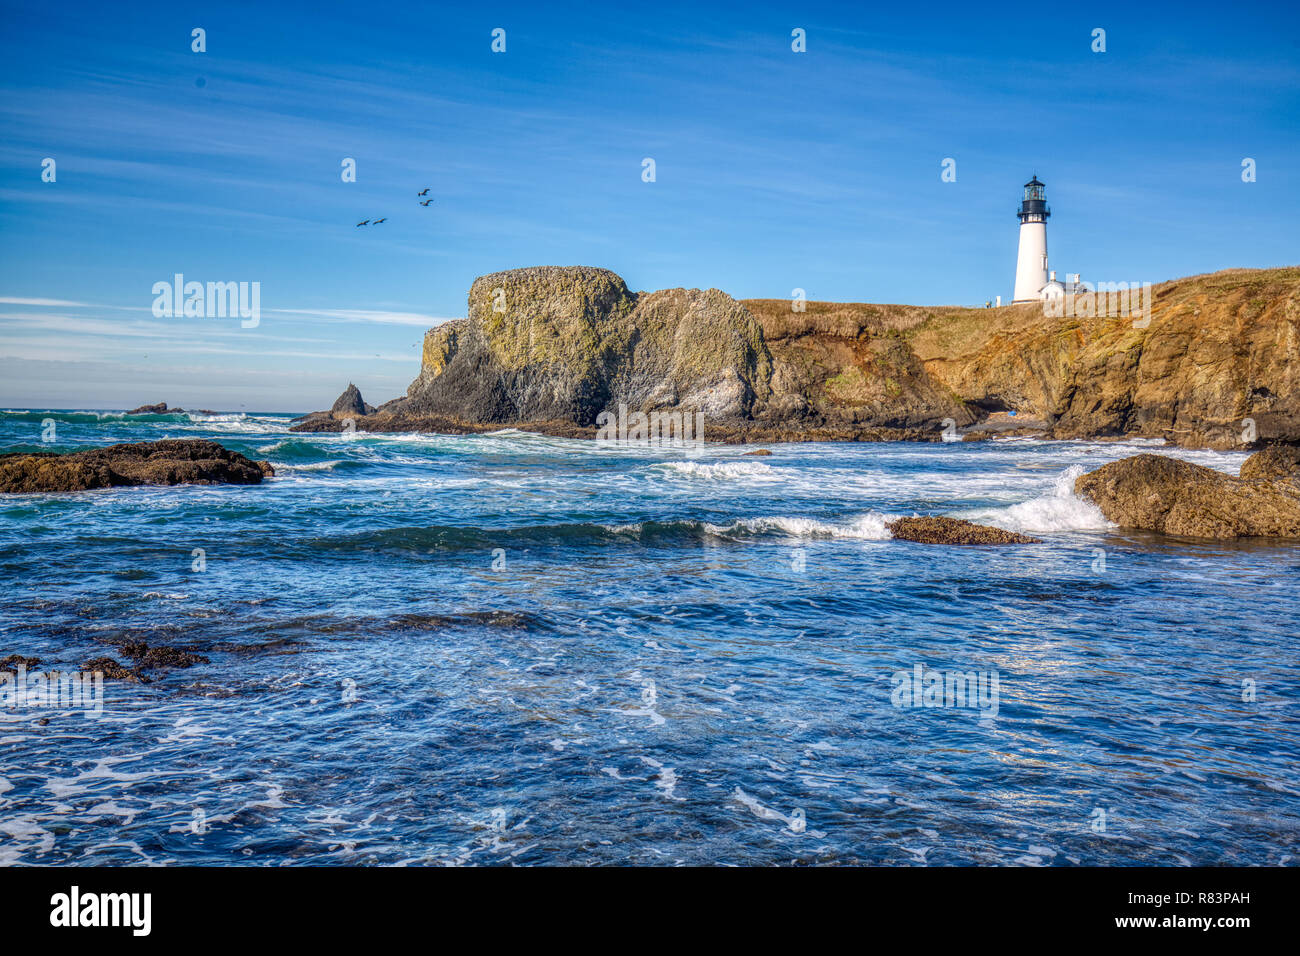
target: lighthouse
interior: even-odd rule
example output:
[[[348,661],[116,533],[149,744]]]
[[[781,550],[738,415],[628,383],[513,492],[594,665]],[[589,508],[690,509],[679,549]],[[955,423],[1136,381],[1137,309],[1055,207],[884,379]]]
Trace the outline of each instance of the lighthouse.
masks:
[[[1017,303],[1041,300],[1043,288],[1049,283],[1046,232],[1046,221],[1050,216],[1050,210],[1045,198],[1045,184],[1039,181],[1035,175],[1024,187],[1023,197],[1018,214],[1020,224],[1019,247],[1013,301]]]

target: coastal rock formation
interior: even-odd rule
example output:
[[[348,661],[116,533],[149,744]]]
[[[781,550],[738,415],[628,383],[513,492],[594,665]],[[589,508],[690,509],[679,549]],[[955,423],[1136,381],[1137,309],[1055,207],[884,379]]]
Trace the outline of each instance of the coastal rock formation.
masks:
[[[1268,450],[1252,456],[1241,467],[1241,478],[1166,456],[1144,454],[1109,463],[1076,479],[1075,493],[1096,503],[1107,519],[1123,527],[1157,531],[1173,535],[1215,538],[1254,536],[1300,537],[1300,483],[1293,478],[1277,476],[1279,455]]]
[[[177,408],[169,408],[166,402],[162,402],[151,405],[143,405],[128,412],[129,415],[156,414],[168,414],[183,413],[185,409]]]
[[[1120,315],[1111,295],[1081,301],[1075,315],[1049,316],[1038,303],[994,310],[983,320],[979,311],[936,310],[935,317],[909,333],[909,342],[928,370],[966,400],[985,408],[1010,408],[1045,420],[1054,438],[1129,436],[1161,438],[1186,447],[1243,448],[1259,441],[1300,442],[1300,268],[1262,270],[1237,269],[1162,283],[1151,289],[1149,314],[1139,317]]]
[[[1228,271],[1157,284],[1141,317],[1117,313],[1134,306],[1105,295],[1068,301],[1063,315],[1049,315],[1040,303],[985,309],[733,299],[714,288],[633,293],[615,273],[592,267],[537,267],[490,274],[472,283],[467,318],[444,323],[426,333],[420,373],[404,395],[357,419],[358,430],[479,431],[507,426],[589,437],[602,410],[703,412],[711,441],[938,440],[940,431],[980,435],[1030,434],[1061,438],[1142,436],[1192,447],[1240,448],[1266,442],[1300,443],[1300,268]],[[342,430],[333,411],[303,419],[297,430]]]
[[[346,389],[335,402],[331,409],[331,414],[338,416],[361,416],[374,413],[375,408],[365,403],[358,388],[350,382]]]
[[[771,362],[756,321],[739,303],[717,290],[669,290],[634,295],[612,271],[583,267],[539,267],[492,274],[476,280],[470,290],[468,318],[440,325],[426,335],[422,370],[398,411],[409,414],[431,413],[470,423],[506,423],[555,420],[591,427],[600,413],[624,404],[635,410],[690,408],[715,419],[749,417],[770,395]]]
[[[892,537],[896,539],[922,543],[964,545],[989,545],[1042,543],[1038,539],[999,528],[977,524],[964,520],[940,516],[906,517],[894,520],[887,525]]]
[[[127,443],[66,454],[45,452],[0,454],[0,492],[18,493],[75,491],[117,486],[231,483],[236,484],[256,484],[275,473],[267,461],[254,462],[209,440],[166,439],[154,442]]]

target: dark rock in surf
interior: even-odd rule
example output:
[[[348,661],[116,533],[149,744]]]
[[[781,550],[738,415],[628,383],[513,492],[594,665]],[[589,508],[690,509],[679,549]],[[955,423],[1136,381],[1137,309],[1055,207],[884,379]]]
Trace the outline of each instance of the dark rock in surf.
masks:
[[[1267,449],[1246,460],[1237,477],[1167,456],[1143,454],[1111,462],[1076,479],[1075,493],[1094,502],[1108,519],[1122,527],[1155,531],[1173,535],[1222,539],[1252,536],[1300,538],[1300,482],[1277,473],[1289,470],[1287,453]]]
[[[122,653],[136,661],[140,667],[164,667],[187,668],[200,663],[208,663],[209,659],[201,655],[171,647],[149,647],[144,641],[124,643],[120,648]]]
[[[41,664],[39,658],[20,655],[15,653],[0,659],[0,673],[5,673],[16,674],[18,665],[20,665],[29,670]]]
[[[994,527],[975,524],[964,520],[938,516],[924,517],[904,517],[891,522],[888,526],[892,538],[921,543],[962,545],[997,545],[1042,543],[1039,539]]]
[[[136,670],[130,670],[114,659],[106,657],[92,659],[81,666],[81,670],[86,673],[101,673],[106,680],[120,680],[135,683],[150,683],[149,679]]]
[[[45,452],[0,454],[0,493],[66,492],[119,486],[197,484],[256,484],[275,473],[269,462],[255,462],[212,441],[185,439],[167,439],[154,442],[127,443],[63,454]]]

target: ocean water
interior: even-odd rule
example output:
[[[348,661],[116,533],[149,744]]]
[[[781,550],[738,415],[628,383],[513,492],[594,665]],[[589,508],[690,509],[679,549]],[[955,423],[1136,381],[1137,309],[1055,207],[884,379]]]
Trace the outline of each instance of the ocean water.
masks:
[[[157,673],[149,685],[106,682],[101,713],[56,706],[0,707],[0,863],[164,864],[1288,864],[1300,854],[1300,657],[1296,646],[1300,551],[1279,542],[1200,542],[1120,531],[1069,491],[1078,473],[1157,445],[1007,440],[988,443],[771,445],[771,457],[746,456],[747,447],[613,448],[510,431],[480,436],[290,434],[286,415],[157,416],[12,410],[0,414],[0,449],[62,449],[166,437],[205,437],[275,465],[278,476],[260,486],[141,488],[0,497],[0,652],[38,656],[44,669],[72,670],[128,639],[192,649],[211,662]],[[1036,534],[1043,544],[993,549],[932,546],[890,540],[884,522],[911,513],[946,513]],[[901,691],[919,666],[923,675],[977,674],[985,694],[914,707]],[[1242,454],[1161,450],[1235,474]],[[55,442],[40,441],[46,419],[56,421]]]

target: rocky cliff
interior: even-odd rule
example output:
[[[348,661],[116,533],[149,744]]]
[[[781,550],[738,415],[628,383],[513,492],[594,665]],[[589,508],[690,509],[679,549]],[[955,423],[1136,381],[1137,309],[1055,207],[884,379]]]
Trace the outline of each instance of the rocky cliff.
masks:
[[[756,320],[744,307],[718,290],[669,290],[634,295],[612,271],[584,267],[540,267],[498,273],[478,278],[470,289],[468,318],[440,325],[425,336],[422,373],[411,386],[401,412],[435,414],[477,424],[557,420],[592,426],[599,413],[623,403],[632,408],[692,408],[714,419],[751,418],[770,394],[771,362]]]
[[[1191,446],[1236,447],[1263,442],[1300,442],[1300,269],[1233,270],[1156,285],[1146,315],[1106,315],[1105,301],[1070,303],[1080,315],[1049,315],[1040,304],[984,309],[807,302],[797,312],[789,300],[735,300],[715,289],[633,293],[612,271],[587,267],[537,267],[484,275],[470,289],[468,316],[428,331],[421,372],[405,395],[357,421],[360,430],[482,430],[512,425],[567,434],[592,434],[599,414],[625,403],[631,410],[703,412],[713,438],[729,440],[937,438],[945,419],[965,428],[1011,412],[1046,436],[1066,437],[1144,436]],[[300,428],[338,428],[337,423],[320,416]]]

